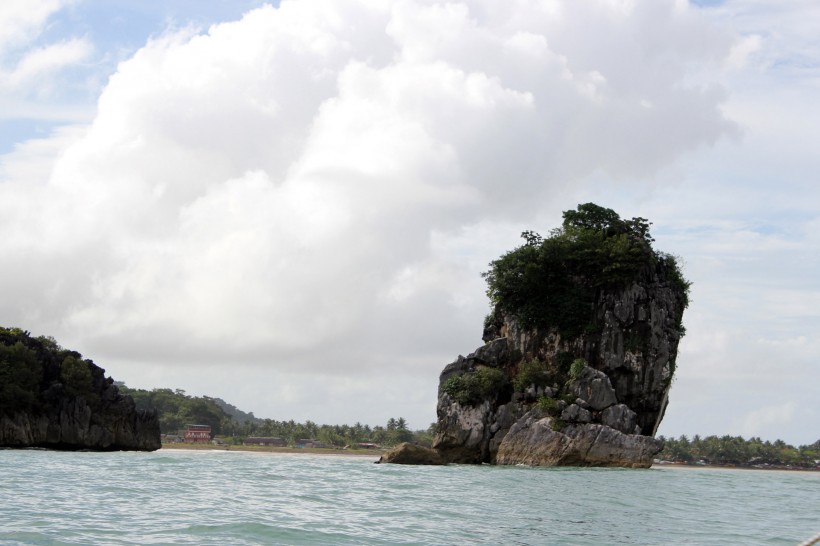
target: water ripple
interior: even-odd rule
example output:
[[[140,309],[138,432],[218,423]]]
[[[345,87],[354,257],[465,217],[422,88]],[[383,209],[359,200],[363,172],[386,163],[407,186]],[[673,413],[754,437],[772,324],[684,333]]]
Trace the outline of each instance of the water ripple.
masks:
[[[374,464],[362,458],[229,452],[89,453],[1,450],[0,461],[0,543],[16,545],[139,544],[255,545],[260,544],[517,544],[794,544],[818,531],[816,507],[820,505],[820,474],[696,469],[692,470],[552,469],[476,466],[419,467]]]

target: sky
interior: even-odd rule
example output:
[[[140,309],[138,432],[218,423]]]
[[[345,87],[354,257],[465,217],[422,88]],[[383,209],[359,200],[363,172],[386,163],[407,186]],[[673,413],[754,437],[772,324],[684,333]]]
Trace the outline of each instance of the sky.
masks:
[[[284,0],[278,5],[255,1],[3,0],[0,17],[0,324],[55,337],[131,387],[184,389],[188,394],[219,397],[259,417],[333,424],[381,424],[400,415],[418,430],[435,421],[437,378],[444,365],[479,348],[488,302],[481,274],[492,260],[520,244],[523,229],[546,234],[561,223],[561,212],[591,200],[622,215],[650,218],[657,249],[680,256],[693,286],[669,404],[660,435],[728,434],[805,444],[820,440],[820,99],[820,5],[812,0],[594,0],[583,2],[544,0]]]

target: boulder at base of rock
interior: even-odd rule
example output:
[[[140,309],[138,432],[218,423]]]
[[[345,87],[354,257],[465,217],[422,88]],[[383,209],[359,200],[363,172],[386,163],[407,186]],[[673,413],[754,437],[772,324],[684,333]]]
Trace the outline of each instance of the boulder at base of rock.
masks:
[[[435,450],[405,442],[384,453],[377,463],[407,464],[414,465],[442,465],[446,463]]]
[[[497,456],[497,463],[508,465],[555,466],[590,466],[647,468],[651,466],[654,457],[662,448],[662,442],[652,437],[625,434],[610,427],[598,424],[582,424],[570,425],[558,432],[552,429],[552,419],[548,417],[539,419],[536,415],[528,414],[513,426],[500,445]]]

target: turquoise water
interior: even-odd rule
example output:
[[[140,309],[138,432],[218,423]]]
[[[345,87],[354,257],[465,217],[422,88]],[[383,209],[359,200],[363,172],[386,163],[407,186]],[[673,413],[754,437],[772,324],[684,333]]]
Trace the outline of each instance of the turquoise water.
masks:
[[[775,544],[794,545],[820,531],[820,473],[658,468],[649,470],[540,468],[473,466],[421,467],[372,464],[372,458],[230,452],[83,453],[0,450],[0,544],[195,544],[199,545],[312,544],[528,544]]]

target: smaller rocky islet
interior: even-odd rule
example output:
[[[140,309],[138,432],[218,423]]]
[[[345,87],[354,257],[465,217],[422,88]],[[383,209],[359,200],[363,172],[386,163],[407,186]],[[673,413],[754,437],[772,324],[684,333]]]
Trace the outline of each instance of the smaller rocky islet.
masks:
[[[138,409],[131,397],[120,393],[112,378],[105,375],[105,371],[77,352],[60,347],[53,338],[43,336],[33,337],[29,332],[16,328],[0,328],[0,447],[27,448],[35,447],[63,450],[113,451],[120,450],[152,451],[161,448],[159,419],[156,411]]]

